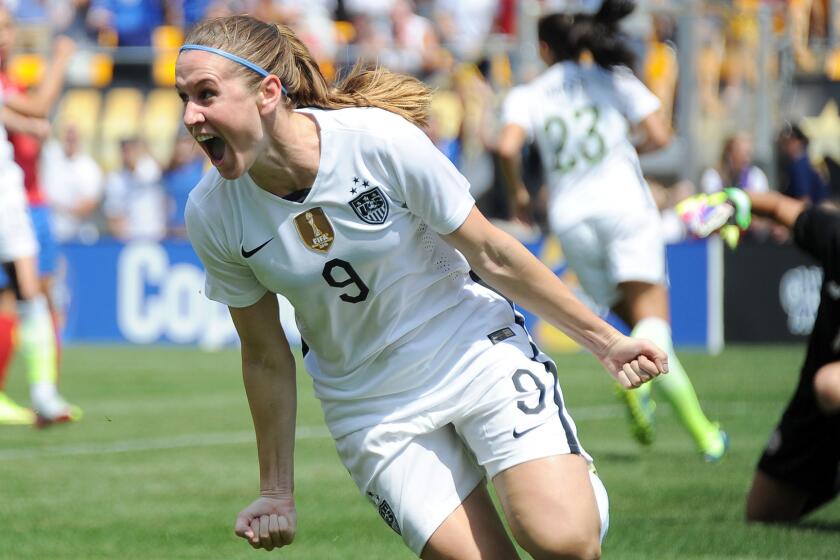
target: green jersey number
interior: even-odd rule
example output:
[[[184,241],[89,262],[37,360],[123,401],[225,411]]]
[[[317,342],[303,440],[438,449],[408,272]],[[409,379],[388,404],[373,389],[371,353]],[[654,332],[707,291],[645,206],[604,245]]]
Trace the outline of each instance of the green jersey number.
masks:
[[[547,119],[545,125],[545,131],[552,154],[551,159],[552,170],[565,173],[573,169],[581,158],[589,164],[593,164],[602,159],[606,152],[606,143],[597,128],[599,121],[600,114],[597,106],[588,106],[575,111],[573,118],[573,126],[585,129],[586,133],[576,147],[564,153],[568,141],[569,131],[569,125],[561,116],[553,116]]]

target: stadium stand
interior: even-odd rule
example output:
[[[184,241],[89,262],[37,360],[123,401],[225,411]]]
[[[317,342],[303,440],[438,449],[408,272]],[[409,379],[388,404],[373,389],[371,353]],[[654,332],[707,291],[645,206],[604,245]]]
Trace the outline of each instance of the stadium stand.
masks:
[[[100,127],[98,159],[105,171],[115,169],[119,164],[119,141],[126,138],[139,136],[140,130],[140,120],[144,104],[144,95],[138,88],[112,88],[105,94],[104,103]]]
[[[145,106],[143,110],[140,128],[140,134],[152,156],[160,163],[168,162],[171,156],[174,143],[178,130],[181,126],[180,119],[182,108],[181,100],[173,88],[157,88],[150,91],[146,96]]]

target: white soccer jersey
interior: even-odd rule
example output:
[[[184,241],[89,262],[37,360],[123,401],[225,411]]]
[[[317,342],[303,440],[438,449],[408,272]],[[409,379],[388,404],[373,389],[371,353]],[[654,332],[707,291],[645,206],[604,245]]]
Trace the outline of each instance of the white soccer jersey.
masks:
[[[4,126],[0,123],[0,262],[10,262],[21,257],[27,257],[36,254],[38,250],[38,245],[31,222],[21,169],[13,160],[13,148],[7,137],[7,132]],[[0,87],[0,109],[5,104]]]
[[[303,202],[293,202],[273,195],[255,185],[248,174],[229,182],[212,169],[190,194],[185,218],[191,242],[207,269],[206,296],[233,307],[245,307],[258,301],[267,291],[282,294],[294,305],[300,333],[311,351],[304,358],[334,437],[375,423],[383,418],[418,410],[441,401],[467,381],[447,379],[460,359],[469,358],[471,342],[478,338],[490,344],[485,335],[513,321],[512,309],[502,297],[470,280],[466,259],[438,237],[458,229],[474,205],[467,181],[419,129],[393,113],[371,107],[334,110],[302,109],[316,117],[321,133],[321,159],[316,179]]]
[[[636,124],[658,109],[661,103],[626,67],[618,67],[610,71],[597,65],[585,66],[566,61],[554,65],[531,83],[513,88],[506,97],[503,108],[503,123],[519,125],[538,146],[550,191],[550,221],[554,231],[562,231],[584,217],[601,212],[606,208],[621,208],[627,210],[651,206],[653,202],[641,173],[637,154],[628,139],[629,124]]]

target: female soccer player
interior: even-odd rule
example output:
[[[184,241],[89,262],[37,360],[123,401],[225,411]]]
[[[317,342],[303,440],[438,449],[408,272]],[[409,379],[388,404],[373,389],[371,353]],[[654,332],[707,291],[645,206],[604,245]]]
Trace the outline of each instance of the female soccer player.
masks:
[[[651,343],[622,336],[586,309],[555,276],[513,239],[490,225],[475,207],[465,180],[416,125],[424,123],[430,92],[415,79],[380,71],[355,70],[335,89],[329,88],[307,49],[289,29],[241,15],[205,21],[189,33],[176,64],[176,86],[185,104],[184,122],[215,166],[191,193],[186,210],[187,233],[207,270],[206,295],[228,305],[241,341],[243,376],[256,433],[261,479],[260,496],[237,516],[235,532],[255,547],[271,549],[291,543],[296,530],[293,472],[295,420],[295,362],[279,320],[276,292],[293,302],[304,345],[305,361],[340,456],[360,490],[413,551],[425,558],[515,558],[517,554],[482,483],[486,474],[493,480],[516,540],[535,557],[597,557],[607,522],[606,494],[578,440],[574,424],[565,407],[554,364],[534,345],[507,299],[470,277],[470,268],[506,296],[533,309],[588,348],[625,388],[637,386],[667,369],[666,355]]]
[[[56,363],[53,326],[46,299],[38,279],[37,260],[39,246],[34,231],[25,194],[23,172],[13,159],[13,151],[4,126],[0,123],[0,263],[16,299],[16,310],[19,321],[19,341],[30,384],[33,411],[18,406],[3,391],[5,369],[0,367],[0,425],[24,425],[37,423],[41,426],[80,418],[82,412],[69,404],[58,394],[54,379]],[[3,119],[18,119],[18,124],[35,127],[47,125],[46,121],[26,120],[11,111]],[[0,108],[5,109],[3,93],[0,89]],[[0,347],[0,352],[10,352],[10,348]]]
[[[840,216],[833,208],[818,206],[774,192],[751,192],[737,188],[729,188],[711,195],[700,194],[687,200],[683,217],[693,235],[704,237],[724,226],[746,230],[755,216],[765,217],[791,232],[794,243],[819,262],[823,270],[823,282],[820,301],[797,386],[758,463],[746,503],[746,517],[748,521],[772,523],[792,523],[835,499],[840,492],[837,475],[840,470],[840,372],[840,348],[837,343],[840,326],[840,305],[838,291],[840,278]]]
[[[527,138],[537,141],[549,190],[548,224],[561,241],[566,258],[588,294],[598,303],[615,311],[633,330],[631,335],[649,339],[668,352],[671,374],[658,383],[707,461],[720,460],[726,450],[726,435],[704,416],[692,386],[673,350],[669,320],[668,297],[660,219],[648,187],[641,174],[637,151],[650,151],[667,144],[670,132],[656,113],[660,102],[631,73],[633,55],[617,28],[618,21],[634,10],[632,0],[591,1],[595,14],[555,14],[542,17],[538,25],[541,56],[549,68],[531,83],[514,88],[505,100],[502,132],[497,145],[518,217],[524,217],[530,199],[521,178],[519,155]],[[644,444],[653,441],[653,407],[648,387],[641,392],[622,392],[630,413],[634,436]],[[631,124],[645,135],[635,149],[628,138]]]

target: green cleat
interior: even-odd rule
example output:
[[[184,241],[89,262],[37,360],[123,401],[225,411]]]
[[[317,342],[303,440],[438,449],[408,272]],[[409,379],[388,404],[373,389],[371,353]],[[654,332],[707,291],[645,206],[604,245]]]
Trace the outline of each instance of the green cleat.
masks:
[[[0,425],[33,425],[36,421],[36,417],[34,412],[17,404],[4,393],[0,391]]]
[[[642,392],[635,390],[627,390],[616,384],[616,393],[620,400],[625,404],[630,424],[631,433],[638,442],[643,445],[651,445],[655,438],[655,414],[656,404],[650,396],[650,391]]]
[[[730,444],[728,434],[724,431],[715,422],[713,432],[710,433],[702,447],[701,451],[704,461],[708,463],[716,463],[723,459],[727,452]]]

